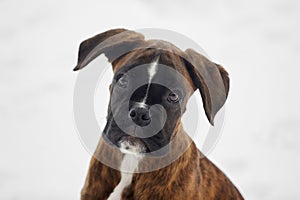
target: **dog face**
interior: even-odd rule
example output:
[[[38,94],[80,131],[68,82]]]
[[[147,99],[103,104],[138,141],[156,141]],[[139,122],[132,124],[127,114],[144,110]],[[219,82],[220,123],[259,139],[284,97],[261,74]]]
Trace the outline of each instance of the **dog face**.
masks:
[[[110,101],[108,116],[108,122],[102,135],[113,144],[122,148],[122,144],[129,141],[133,145],[126,145],[125,149],[131,150],[134,146],[140,146],[140,151],[147,153],[152,153],[163,148],[165,149],[164,154],[168,150],[168,146],[177,126],[180,124],[182,114],[185,109],[186,103],[193,90],[193,89],[185,79],[180,79],[181,73],[173,73],[178,66],[183,64],[183,60],[175,66],[170,58],[176,59],[180,61],[179,57],[173,54],[155,48],[145,49],[132,52],[125,56],[116,63],[115,73],[111,87],[112,97]],[[121,119],[117,122],[116,118]]]
[[[107,123],[103,132],[103,138],[109,143],[120,148],[123,153],[151,153],[156,156],[159,151],[158,155],[164,154],[168,152],[168,145],[172,139],[176,134],[181,122],[181,117],[185,110],[189,98],[197,88],[200,90],[203,101],[206,114],[210,122],[213,124],[214,116],[224,103],[227,96],[229,85],[229,80],[226,72],[222,67],[211,62],[203,56],[190,49],[184,52],[168,42],[157,40],[151,40],[145,41],[142,35],[135,32],[129,31],[122,29],[116,29],[105,32],[83,42],[80,46],[78,64],[74,70],[78,70],[84,67],[96,57],[104,53],[112,64],[114,73],[114,77],[110,86],[111,98],[108,108]]]

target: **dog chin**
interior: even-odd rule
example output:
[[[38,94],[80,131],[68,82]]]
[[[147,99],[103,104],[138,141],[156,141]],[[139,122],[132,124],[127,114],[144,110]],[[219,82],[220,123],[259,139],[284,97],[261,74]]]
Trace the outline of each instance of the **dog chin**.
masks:
[[[123,136],[118,142],[118,146],[121,152],[125,154],[129,154],[133,155],[137,157],[143,157],[146,152],[147,152],[147,148],[145,144],[141,139],[131,136]]]

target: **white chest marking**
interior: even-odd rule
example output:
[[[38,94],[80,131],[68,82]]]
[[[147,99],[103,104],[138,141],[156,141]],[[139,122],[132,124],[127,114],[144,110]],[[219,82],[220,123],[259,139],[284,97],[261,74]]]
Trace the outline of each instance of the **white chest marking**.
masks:
[[[138,149],[136,153],[129,152],[124,155],[121,165],[120,170],[121,168],[121,179],[119,183],[115,188],[114,190],[110,195],[108,199],[109,200],[120,200],[123,191],[127,186],[131,184],[133,176],[134,171],[138,168],[139,161],[142,159],[142,156],[138,155]],[[127,152],[125,149],[121,148],[121,150],[123,153]]]
[[[155,59],[154,63],[153,61],[152,63],[149,69],[148,68],[148,73],[149,79],[147,89],[146,94],[142,102],[140,102],[144,104],[146,103],[146,99],[147,99],[150,86],[151,82],[153,78],[157,72],[157,66],[160,56],[159,56]]]

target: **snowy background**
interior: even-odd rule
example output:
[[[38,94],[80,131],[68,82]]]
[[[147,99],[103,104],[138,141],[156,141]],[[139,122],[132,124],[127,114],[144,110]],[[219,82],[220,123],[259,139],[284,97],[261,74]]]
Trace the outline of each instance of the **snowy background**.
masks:
[[[262,200],[299,199],[300,159],[300,118],[299,114],[300,106],[299,72],[300,60],[300,0],[261,0],[251,1],[225,0],[206,1],[198,0],[182,1],[176,0],[86,1],[57,0],[53,1],[31,0],[0,0],[0,135],[0,200],[53,200],[78,199],[86,174],[90,156],[82,146],[74,128],[72,106],[74,85],[77,74],[71,71],[77,62],[78,45],[83,40],[95,34],[112,28],[123,27],[130,29],[149,28],[165,28],[184,34],[201,45],[212,59],[221,64],[229,71],[231,79],[231,88],[226,107],[226,120],[222,136],[213,152],[209,153],[209,158],[225,171],[247,199]]]

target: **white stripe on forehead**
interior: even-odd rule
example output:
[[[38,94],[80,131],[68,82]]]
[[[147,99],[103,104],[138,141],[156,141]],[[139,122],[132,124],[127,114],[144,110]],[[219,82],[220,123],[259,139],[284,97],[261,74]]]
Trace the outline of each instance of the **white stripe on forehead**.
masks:
[[[153,78],[157,72],[157,68],[158,62],[160,58],[160,56],[157,56],[155,60],[152,62],[150,66],[147,70],[149,78],[147,89],[145,96],[143,99],[143,102],[142,100],[141,104],[145,104],[146,100],[147,99],[150,86],[151,82]]]
[[[157,71],[157,67],[158,61],[160,57],[159,55],[155,60],[154,63],[153,61],[151,65],[149,69],[148,67],[149,84],[156,73]]]

